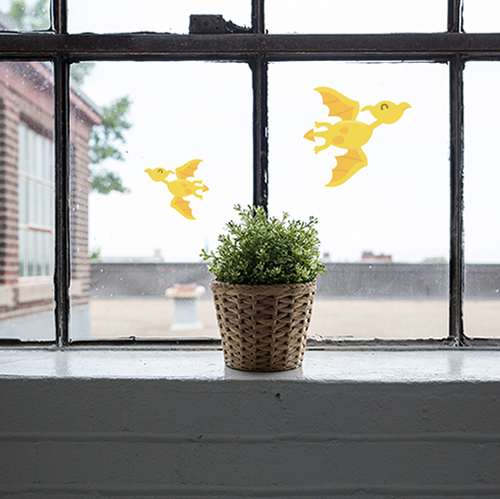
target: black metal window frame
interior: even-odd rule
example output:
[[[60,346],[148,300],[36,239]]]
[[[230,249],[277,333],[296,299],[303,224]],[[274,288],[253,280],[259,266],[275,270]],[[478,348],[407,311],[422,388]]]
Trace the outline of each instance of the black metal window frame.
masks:
[[[44,32],[0,32],[0,60],[44,60],[53,62],[55,83],[56,233],[55,297],[56,337],[53,343],[63,347],[82,343],[69,339],[70,235],[69,218],[70,162],[69,119],[70,63],[85,61],[227,61],[247,63],[251,67],[253,83],[253,203],[268,208],[268,125],[267,72],[269,63],[277,61],[359,61],[402,62],[421,61],[443,63],[449,66],[450,142],[450,197],[449,326],[448,337],[438,341],[426,340],[413,341],[355,342],[349,341],[347,345],[409,345],[500,346],[500,340],[476,340],[465,337],[463,322],[463,303],[465,274],[463,228],[464,119],[463,72],[466,61],[500,60],[500,33],[470,34],[463,32],[462,0],[448,0],[447,32],[438,33],[356,34],[313,34],[272,35],[266,32],[264,18],[264,0],[250,0],[252,25],[247,29],[239,29],[229,22],[222,21],[224,29],[212,32],[195,31],[185,35],[158,33],[68,34],[68,0],[53,0],[51,5],[52,29]],[[137,338],[127,343],[142,343]]]

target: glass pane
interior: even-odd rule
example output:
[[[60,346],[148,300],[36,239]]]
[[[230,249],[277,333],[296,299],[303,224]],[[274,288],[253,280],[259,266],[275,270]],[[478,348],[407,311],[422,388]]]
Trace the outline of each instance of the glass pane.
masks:
[[[384,33],[407,32],[442,32],[447,30],[447,0],[422,0],[418,2],[412,2],[397,0],[317,0],[312,3],[307,3],[297,0],[266,0],[266,27],[270,33]]]
[[[38,31],[50,29],[50,0],[26,0],[22,1],[16,0],[0,0],[0,31]]]
[[[49,166],[42,163],[42,149],[45,142],[53,143],[49,138],[53,133],[53,115],[52,68],[50,64],[39,62],[1,62],[0,67],[0,129],[1,136],[10,138],[0,143],[0,173],[3,185],[8,187],[8,195],[0,196],[0,212],[5,222],[0,233],[0,327],[0,338],[9,338],[25,340],[55,340],[52,268],[49,273],[43,264],[49,246],[54,253],[53,234],[45,235],[52,228],[44,226],[44,217],[47,210],[53,211],[54,204],[51,184],[43,177],[43,168],[55,169],[52,159]],[[49,207],[43,195],[47,190],[51,190],[51,202]]]
[[[269,189],[270,211],[278,216],[284,210],[294,218],[306,220],[311,215],[318,218],[322,249],[327,270],[318,280],[318,289],[310,335],[340,338],[440,338],[447,337],[449,225],[448,68],[444,65],[421,63],[378,64],[319,62],[272,64],[269,78],[270,114],[270,156]],[[368,130],[367,124],[381,123],[386,98],[396,104],[409,103],[412,107],[391,105],[394,113],[392,124],[382,124],[373,129],[373,135],[361,150],[367,156],[368,166],[360,169],[341,185],[326,187],[334,177],[332,170],[337,164],[337,157],[362,146],[346,148],[332,147],[314,153],[314,147],[325,144],[325,122],[332,124],[342,121],[335,115],[330,116],[317,87],[330,87],[360,104],[360,112],[345,116],[349,125],[355,120],[366,124],[354,124],[361,130]],[[340,167],[348,170],[345,161]],[[306,135],[317,142],[305,140]],[[328,140],[336,141],[333,133]]]
[[[248,204],[252,202],[252,111],[251,72],[246,64],[216,64],[195,62],[161,63],[106,62],[96,64],[82,87],[88,98],[81,94],[82,101],[74,103],[81,119],[73,115],[72,142],[74,146],[71,193],[72,219],[72,337],[77,339],[139,337],[155,338],[180,337],[218,337],[206,265],[199,257],[202,248],[213,248],[217,243],[217,237],[237,203]],[[121,130],[126,143],[110,139],[110,144],[121,152],[122,162],[112,158],[102,159],[97,146],[106,144],[100,116],[109,117],[114,104],[121,102],[126,109],[124,95],[129,98],[130,106],[121,123],[131,123],[130,128]],[[126,191],[105,193],[109,171],[119,178]],[[193,160],[201,160],[191,172],[177,169]],[[89,156],[96,163],[90,165],[93,180],[91,193],[87,181]],[[88,126],[92,118],[94,125],[90,142]],[[187,191],[176,191],[183,179]],[[171,207],[175,197],[180,211]],[[98,103],[100,108],[93,107],[92,102]]]
[[[139,3],[135,0],[68,0],[69,8],[69,32],[93,32],[97,33],[151,31],[184,34],[189,32],[189,19],[191,14],[221,14],[226,21],[231,21],[240,26],[251,26],[251,4],[249,0],[212,0],[208,2],[204,0],[185,0],[181,2],[175,2],[159,0],[143,0]]]
[[[470,33],[479,32],[500,32],[500,3],[496,0],[464,0],[463,5],[464,23],[463,21],[465,31]]]
[[[498,138],[494,119],[500,110],[500,97],[498,93],[498,85],[500,81],[500,62],[474,62],[467,63],[464,76],[465,100],[465,208],[464,216],[465,234],[466,282],[464,312],[465,333],[470,337],[500,337],[500,234],[497,229],[500,212],[500,202],[498,194],[498,186],[500,182],[500,162],[488,145],[496,143]]]

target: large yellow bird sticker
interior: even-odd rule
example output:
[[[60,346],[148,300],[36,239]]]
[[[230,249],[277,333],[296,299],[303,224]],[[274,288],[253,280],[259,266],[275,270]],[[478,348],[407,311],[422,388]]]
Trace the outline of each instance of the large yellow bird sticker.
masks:
[[[206,192],[209,188],[202,184],[202,180],[186,180],[194,176],[199,164],[202,160],[196,159],[190,161],[184,165],[175,170],[176,179],[171,181],[166,180],[169,175],[175,172],[158,167],[154,170],[148,169],[145,170],[154,181],[158,182],[162,182],[166,184],[169,190],[174,197],[171,203],[171,207],[178,211],[184,217],[191,220],[195,220],[189,202],[183,198],[192,195],[200,199],[204,197],[196,191]]]
[[[367,143],[371,137],[373,130],[381,124],[392,124],[399,120],[406,109],[412,107],[406,102],[397,105],[389,101],[383,101],[374,106],[365,106],[361,111],[369,110],[376,121],[369,125],[356,120],[359,110],[359,103],[346,97],[340,93],[328,87],[321,87],[314,89],[321,94],[323,102],[329,109],[329,115],[342,119],[334,124],[327,122],[316,122],[315,127],[307,132],[303,137],[309,140],[324,139],[324,144],[314,146],[315,154],[332,146],[348,150],[344,155],[336,156],[337,165],[332,171],[332,178],[326,187],[334,187],[343,184],[357,172],[368,164],[367,158],[361,147]]]

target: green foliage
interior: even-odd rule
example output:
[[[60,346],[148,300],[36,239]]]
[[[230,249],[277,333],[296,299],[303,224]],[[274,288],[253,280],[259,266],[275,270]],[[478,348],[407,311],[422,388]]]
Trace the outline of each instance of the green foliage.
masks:
[[[90,180],[91,190],[103,194],[108,194],[114,191],[122,193],[128,193],[131,191],[123,185],[122,180],[119,176],[112,172],[103,168],[99,169],[93,168],[90,175]]]
[[[228,233],[219,235],[219,245],[215,252],[203,250],[200,256],[205,260],[211,260],[208,267],[218,281],[234,284],[264,284],[301,283],[314,281],[320,273],[324,273],[324,266],[321,261],[319,247],[320,243],[316,229],[317,219],[310,217],[309,221],[290,220],[288,214],[284,213],[281,219],[267,216],[263,208],[258,207],[243,209],[237,204],[235,208],[241,220],[240,224],[230,221],[226,226]]]
[[[124,135],[124,131],[130,128],[131,124],[128,120],[128,114],[130,109],[131,101],[127,95],[115,101],[108,106],[103,108],[102,121],[101,125],[93,127],[91,133],[89,154],[91,166],[90,171],[91,190],[103,194],[107,194],[112,191],[123,192],[130,192],[122,184],[121,180],[117,175],[103,167],[98,168],[94,167],[107,159],[112,159],[120,161],[124,160],[123,154],[119,147],[126,142]]]
[[[94,69],[95,63],[91,62],[82,62],[75,64],[71,64],[70,69],[70,73],[71,77],[77,84],[82,85],[85,79],[91,72]]]
[[[38,0],[31,6],[26,4],[25,0],[13,0],[9,11],[8,16],[13,19],[22,31],[30,31],[45,30],[49,29],[49,16],[48,12],[49,2],[46,0]]]
[[[102,248],[98,247],[91,250],[90,257],[91,260],[99,260],[100,258],[101,253],[101,249]]]
[[[443,257],[428,257],[424,259],[422,263],[447,263],[447,259]]]

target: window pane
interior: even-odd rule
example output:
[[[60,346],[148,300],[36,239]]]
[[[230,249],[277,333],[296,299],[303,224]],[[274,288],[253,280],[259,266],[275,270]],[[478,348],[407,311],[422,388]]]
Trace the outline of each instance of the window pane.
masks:
[[[12,0],[0,0],[0,16],[0,31],[37,31],[50,29],[50,0],[26,0],[23,2]]]
[[[500,62],[474,62],[467,63],[464,77],[465,91],[465,219],[466,297],[464,309],[465,333],[470,337],[500,337],[500,234],[497,229],[500,212],[500,203],[498,193],[498,186],[500,182],[500,162],[488,145],[497,143],[496,127],[493,120],[500,110],[500,99],[498,93],[498,85],[500,81]]]
[[[249,0],[212,0],[208,2],[204,0],[185,0],[181,2],[169,2],[161,0],[143,0],[139,3],[135,0],[68,0],[69,6],[69,32],[93,32],[97,33],[151,31],[184,34],[189,32],[189,19],[191,14],[221,14],[226,21],[231,21],[240,26],[251,26],[251,4]]]
[[[307,3],[297,0],[266,0],[266,26],[270,33],[384,33],[407,32],[439,32],[446,31],[447,23],[447,0],[422,0],[418,2],[412,2],[397,0],[317,0],[312,3]]]
[[[89,102],[97,102],[104,111],[125,95],[130,99],[130,111],[125,118],[132,126],[123,132],[126,143],[112,142],[123,154],[123,161],[108,159],[91,166],[95,189],[90,194],[87,182],[88,156],[96,158],[96,141],[85,139],[84,120],[72,128],[72,142],[75,146],[72,176],[72,334],[73,338],[115,338],[132,336],[155,338],[194,336],[218,337],[206,266],[199,257],[202,247],[215,248],[217,236],[232,213],[234,203],[249,204],[252,200],[252,118],[251,73],[246,64],[108,62],[97,64],[83,86]],[[198,187],[197,193],[201,198],[188,194],[184,198],[170,190],[184,174],[176,170],[193,160],[202,160],[187,178],[187,189]],[[118,176],[128,192],[101,193],[108,170]],[[177,211],[170,206],[175,196],[182,205],[182,199],[189,202],[193,220],[188,209]],[[79,104],[79,108],[99,122],[90,105]],[[162,169],[165,176],[150,177],[146,170]],[[103,129],[95,124],[94,137],[103,139]],[[198,288],[185,285],[202,285],[206,290],[198,297]],[[173,295],[178,295],[180,302],[165,294],[170,287]]]
[[[48,211],[53,215],[54,204],[52,183],[48,182],[44,170],[55,170],[52,158],[43,154],[43,149],[48,142],[52,146],[54,104],[52,88],[53,77],[51,64],[39,62],[0,62],[0,135],[5,138],[0,145],[0,184],[3,194],[0,198],[0,211],[5,222],[0,233],[0,338],[15,338],[23,340],[55,340],[53,290],[53,270],[45,265],[48,250],[54,252],[53,227],[46,224]]]
[[[463,6],[464,20],[464,30],[469,33],[480,32],[500,32],[500,3],[496,0],[464,0]]]
[[[318,291],[310,332],[324,337],[349,338],[422,338],[447,336],[448,269],[446,263],[449,251],[448,70],[445,65],[418,63],[381,64],[310,62],[272,64],[269,77],[270,113],[270,154],[269,189],[270,211],[275,215],[287,210],[293,218],[307,219],[311,214],[319,219],[320,236],[327,272],[318,279]],[[318,135],[315,144],[303,137],[317,122],[320,130],[323,122],[337,123],[341,118],[328,116],[329,110],[322,102],[318,87],[331,87],[351,99],[358,101],[361,109],[388,99],[397,104],[407,102],[412,108],[403,107],[400,119],[391,125],[383,124],[373,130],[373,135],[362,149],[368,159],[368,166],[362,168],[344,183],[335,187],[324,187],[332,178],[337,156],[345,155],[346,149],[331,147],[314,154],[314,147],[326,142]],[[365,110],[352,117],[367,124],[374,123],[378,105],[372,112]]]

